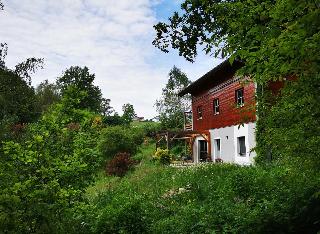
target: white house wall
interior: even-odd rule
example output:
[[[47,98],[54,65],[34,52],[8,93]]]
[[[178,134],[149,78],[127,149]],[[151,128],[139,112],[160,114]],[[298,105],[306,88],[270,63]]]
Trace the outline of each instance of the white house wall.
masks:
[[[216,160],[214,140],[216,139],[220,139],[221,157],[220,157],[224,162],[233,163],[244,165],[253,164],[253,159],[255,156],[255,152],[251,150],[256,146],[255,135],[255,123],[249,123],[242,126],[237,125],[223,128],[215,129],[210,129],[211,143],[211,154],[212,160]],[[245,136],[246,156],[240,156],[238,153],[238,137],[242,137],[240,136]]]
[[[234,162],[234,143],[233,145],[234,139],[234,130],[233,125],[232,127],[228,127],[210,130],[211,142],[211,156],[213,161],[216,159],[214,141],[214,139],[220,139],[221,159],[225,162]]]

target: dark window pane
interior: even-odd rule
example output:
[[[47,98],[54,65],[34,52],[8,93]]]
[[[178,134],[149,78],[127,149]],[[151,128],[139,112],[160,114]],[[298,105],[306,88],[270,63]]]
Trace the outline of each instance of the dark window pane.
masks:
[[[245,138],[244,136],[242,137],[238,137],[238,149],[239,155],[244,156],[246,155],[246,149],[245,142]]]
[[[236,91],[236,102],[238,106],[240,106],[244,104],[244,89],[242,88],[237,90]]]
[[[219,99],[214,99],[213,104],[214,115],[215,114],[219,114]]]
[[[198,107],[197,108],[198,117],[199,119],[202,118],[202,107],[200,106]]]

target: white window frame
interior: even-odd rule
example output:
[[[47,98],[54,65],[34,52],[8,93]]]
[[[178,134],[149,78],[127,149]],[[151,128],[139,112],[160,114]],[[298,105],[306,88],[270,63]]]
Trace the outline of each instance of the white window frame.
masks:
[[[214,115],[216,115],[220,114],[220,103],[219,98],[215,98],[213,101],[213,111]],[[216,111],[216,107],[218,110],[219,111]],[[217,102],[218,103],[215,102],[216,100]]]

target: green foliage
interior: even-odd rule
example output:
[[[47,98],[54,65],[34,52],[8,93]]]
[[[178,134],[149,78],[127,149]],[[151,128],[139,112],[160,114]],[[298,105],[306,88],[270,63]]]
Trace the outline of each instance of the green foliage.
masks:
[[[106,116],[103,117],[103,123],[107,125],[108,126],[116,126],[125,125],[127,124],[121,116],[119,116],[116,112],[114,115]]]
[[[93,232],[96,233],[111,233],[109,234],[118,233],[146,233],[148,225],[149,225],[146,218],[148,215],[143,208],[143,198],[138,196],[130,197],[126,197],[119,195],[119,200],[109,205],[103,206],[101,213],[101,218],[97,222],[96,227]]]
[[[112,108],[110,104],[111,100],[110,99],[102,98],[101,105],[101,111],[100,109],[101,114],[105,117],[107,117],[111,116],[112,113],[116,114],[113,108],[113,106]]]
[[[319,174],[314,174],[307,171],[286,168],[279,165],[273,165],[265,168],[261,167],[246,167],[224,164],[219,164],[182,169],[177,169],[153,165],[136,167],[135,172],[120,180],[114,181],[109,181],[107,190],[100,194],[95,211],[89,212],[91,216],[100,217],[91,224],[94,233],[232,233],[316,233],[319,229],[320,202],[318,194],[320,187]]]
[[[89,73],[89,69],[86,67],[82,68],[77,66],[74,67],[71,67],[64,72],[63,76],[58,78],[57,83],[61,90],[61,94],[64,95],[67,90],[72,86],[79,92],[86,92],[86,96],[83,98],[79,104],[80,109],[88,109],[93,112],[100,113],[101,111],[102,94],[100,88],[93,85],[94,80],[96,75]],[[68,93],[69,96],[73,93]],[[74,95],[78,95],[75,92]],[[76,97],[73,98],[76,99]]]
[[[6,67],[5,62],[5,58],[7,54],[7,50],[8,48],[6,43],[0,43],[0,69],[5,69]],[[1,2],[0,4],[0,11],[1,9]]]
[[[114,157],[118,153],[124,152],[132,154],[136,153],[139,145],[143,142],[144,137],[143,132],[132,128],[120,126],[111,126],[113,127],[108,127],[102,130],[99,141],[99,148],[104,158],[105,159],[109,159]]]
[[[4,70],[0,69],[0,121],[3,121],[7,118],[15,118],[17,122],[22,123],[26,123],[31,122],[35,120],[37,116],[36,109],[36,99],[34,89],[27,84],[23,79],[13,72],[9,70]]]
[[[269,105],[261,106],[260,111],[261,118],[257,126],[258,132],[257,138],[260,143],[257,149],[258,155],[257,162],[262,163],[269,160],[282,160],[287,163],[308,164],[315,169],[319,168],[320,150],[320,99],[319,95],[320,85],[320,77],[318,74],[313,80],[308,77],[301,77],[295,81],[287,81],[286,86],[282,91],[275,102]],[[268,101],[263,102],[268,104]]]
[[[162,164],[166,165],[170,164],[170,163],[172,159],[172,155],[170,154],[169,150],[165,149],[165,150],[158,148],[157,149],[153,157],[154,159],[155,160],[161,163]]]
[[[176,141],[175,144],[171,144],[170,147],[170,152],[172,155],[174,160],[181,160],[183,156],[184,157],[187,157],[187,155],[192,155],[192,153],[188,151],[190,151],[188,145],[186,150],[186,146],[184,141],[183,141]],[[186,151],[187,150],[187,153]]]
[[[47,110],[49,107],[50,106],[60,101],[61,97],[59,93],[59,89],[58,88],[55,84],[51,83],[50,84],[48,80],[45,80],[45,81],[39,84],[36,88],[37,108],[40,111],[38,112],[43,112]]]
[[[156,107],[159,114],[159,118],[161,125],[163,129],[182,129],[184,122],[184,112],[190,110],[190,97],[186,96],[187,97],[179,97],[178,93],[185,88],[191,83],[185,74],[181,70],[174,66],[169,73],[169,78],[165,88],[162,89],[162,97],[156,101]]]
[[[4,142],[0,150],[0,206],[1,210],[0,221],[0,230],[11,233],[61,233],[68,229],[63,224],[65,220],[65,215],[70,214],[70,209],[75,209],[83,199],[83,193],[89,184],[93,181],[96,169],[100,167],[102,160],[96,146],[101,124],[101,118],[90,112],[75,108],[81,100],[81,92],[76,100],[70,99],[67,94],[62,98],[61,103],[55,105],[46,113],[41,118],[37,123],[31,124],[27,127],[27,133],[24,140],[19,143],[12,141]]]
[[[161,127],[159,123],[155,122],[132,122],[131,125],[133,129],[137,129],[138,131],[142,131],[145,136],[149,137],[154,139],[157,132],[160,131]]]
[[[239,1],[229,0],[225,1],[215,0],[211,1],[203,0],[197,1],[185,0],[182,4],[182,14],[174,13],[169,20],[169,24],[161,23],[155,26],[157,34],[154,44],[161,49],[167,52],[169,46],[177,50],[188,60],[193,60],[197,54],[197,48],[200,44],[206,53],[225,56],[231,56],[231,63],[237,56],[246,61],[245,71],[260,82],[276,79],[293,73],[300,74],[308,71],[313,73],[318,71],[319,53],[318,47],[320,38],[319,34],[320,10],[318,1],[309,1],[287,0],[280,1],[266,0],[251,0]]]
[[[123,112],[122,118],[123,120],[126,124],[130,124],[131,123],[133,119],[136,115],[134,108],[132,104],[126,103],[128,104],[124,104],[122,108]]]
[[[40,58],[29,58],[22,62],[17,64],[14,71],[18,76],[23,78],[30,86],[31,84],[31,74],[36,72],[39,69],[43,69],[44,59]]]

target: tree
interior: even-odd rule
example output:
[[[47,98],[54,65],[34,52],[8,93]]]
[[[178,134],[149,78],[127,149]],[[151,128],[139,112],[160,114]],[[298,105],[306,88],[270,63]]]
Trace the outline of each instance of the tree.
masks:
[[[36,107],[36,100],[35,93],[34,89],[27,84],[27,82],[20,77],[15,73],[13,71],[0,69],[0,121],[10,118],[14,120],[14,122],[19,123],[28,123],[33,121],[36,119],[37,115],[35,107]]]
[[[97,113],[99,113],[101,109],[102,95],[101,91],[98,86],[94,86],[93,82],[95,78],[95,74],[90,74],[87,67],[82,68],[77,66],[72,66],[64,72],[63,76],[58,78],[57,83],[60,88],[62,97],[66,91],[70,86],[74,86],[78,91],[82,91],[86,92],[86,97],[82,99],[80,105],[79,103],[79,108],[88,109]]]
[[[110,104],[111,100],[110,99],[102,98],[101,105],[101,109],[100,111],[103,116],[110,116],[115,112],[113,107]]]
[[[122,106],[123,113],[122,117],[124,121],[128,124],[131,122],[132,122],[133,118],[137,116],[136,115],[134,108],[132,104],[127,103]]]
[[[8,50],[6,43],[0,43],[0,69],[4,69],[6,68],[5,63],[5,58],[7,54],[7,48]]]
[[[49,81],[47,80],[45,80],[37,86],[36,91],[37,104],[37,108],[39,111],[40,112],[46,111],[50,105],[51,105],[58,102],[61,99],[58,86],[57,85],[53,83],[49,83]]]
[[[320,54],[318,47],[320,40],[319,32],[320,22],[320,5],[319,1],[284,0],[280,1],[270,0],[214,0],[210,1],[204,0],[195,1],[185,0],[181,7],[184,12],[181,16],[176,12],[169,20],[169,24],[161,23],[154,26],[157,32],[157,36],[153,44],[167,53],[170,46],[175,49],[189,61],[193,61],[197,54],[197,50],[200,44],[206,53],[224,57],[231,56],[230,61],[237,57],[247,62],[241,72],[247,73],[254,77],[256,81],[263,83],[272,80],[278,79],[289,74],[303,74],[318,73]]]
[[[191,83],[185,74],[181,70],[174,66],[169,73],[169,78],[165,88],[162,89],[162,95],[160,99],[156,101],[156,107],[159,114],[159,119],[163,129],[174,129],[178,128],[182,130],[184,122],[184,112],[190,110],[190,96],[179,97],[178,93],[185,88]]]
[[[298,142],[307,142],[308,147],[313,149],[320,145],[319,117],[317,112],[320,108],[320,102],[315,102],[310,100],[318,100],[320,77],[320,52],[319,48],[320,40],[319,30],[320,26],[320,2],[316,0],[301,1],[297,0],[283,0],[279,1],[273,0],[200,0],[196,1],[186,0],[181,4],[183,14],[174,13],[167,23],[159,23],[154,26],[157,34],[153,44],[162,50],[168,53],[170,45],[173,49],[178,49],[180,54],[190,61],[194,61],[197,55],[199,47],[204,49],[205,53],[228,58],[231,63],[237,58],[245,61],[245,66],[239,71],[240,75],[249,75],[256,82],[263,92],[258,92],[258,98],[257,147],[258,157],[264,157],[271,153],[279,158],[299,156],[305,160],[316,161],[319,157],[316,151],[308,151],[307,157],[293,153],[300,146]],[[270,82],[277,80],[284,81],[285,87],[275,102],[270,99],[266,88]],[[279,144],[279,140],[276,136],[281,136],[281,147]],[[293,79],[297,84],[291,84]],[[297,122],[297,118],[304,122]]]
[[[16,65],[15,68],[14,72],[19,76],[26,80],[27,81],[30,86],[31,84],[31,74],[36,72],[38,69],[42,69],[43,68],[44,60],[43,58],[36,58],[32,57],[34,58],[29,58],[26,60]]]

